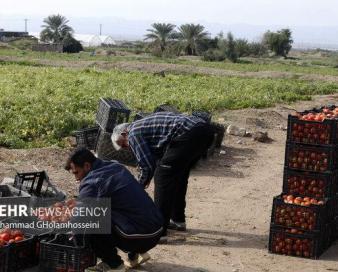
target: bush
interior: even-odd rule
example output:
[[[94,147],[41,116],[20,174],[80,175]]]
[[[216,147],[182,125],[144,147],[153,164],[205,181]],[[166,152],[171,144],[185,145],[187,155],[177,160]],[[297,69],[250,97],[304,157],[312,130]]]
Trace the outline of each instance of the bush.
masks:
[[[266,54],[267,52],[267,48],[261,43],[255,42],[253,42],[249,44],[249,49],[248,47],[249,53],[249,55],[254,56],[262,56]]]
[[[13,41],[9,42],[10,45],[16,48],[23,50],[31,49],[33,45],[38,44],[38,39],[34,37],[28,37],[24,38],[20,38]]]
[[[203,55],[203,60],[206,61],[224,61],[225,59],[225,55],[222,50],[216,49],[208,49]]]
[[[63,41],[63,52],[70,53],[77,53],[81,51],[83,51],[83,47],[82,47],[81,43],[71,36],[69,34]]]

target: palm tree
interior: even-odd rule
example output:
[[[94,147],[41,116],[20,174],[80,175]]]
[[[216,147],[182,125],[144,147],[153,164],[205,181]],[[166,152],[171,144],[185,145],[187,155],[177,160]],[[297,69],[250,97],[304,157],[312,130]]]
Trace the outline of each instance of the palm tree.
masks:
[[[196,24],[183,24],[178,28],[179,32],[179,39],[182,40],[185,45],[185,50],[188,55],[196,55],[196,51],[198,42],[202,40],[207,38],[209,34],[208,32],[204,31],[205,27],[199,24],[195,25]]]
[[[168,23],[154,23],[151,25],[153,29],[147,29],[147,31],[151,33],[149,33],[145,35],[145,40],[150,39],[154,41],[154,43],[160,44],[159,45],[162,53],[165,49],[168,41],[175,38],[175,33],[174,29],[176,26],[172,24]]]
[[[67,25],[68,21],[64,16],[57,14],[59,15],[51,15],[44,19],[43,21],[45,24],[41,26],[44,28],[41,32],[40,35],[41,40],[44,41],[49,42],[58,43],[62,42],[64,38],[72,34],[73,33],[73,29],[69,26]]]

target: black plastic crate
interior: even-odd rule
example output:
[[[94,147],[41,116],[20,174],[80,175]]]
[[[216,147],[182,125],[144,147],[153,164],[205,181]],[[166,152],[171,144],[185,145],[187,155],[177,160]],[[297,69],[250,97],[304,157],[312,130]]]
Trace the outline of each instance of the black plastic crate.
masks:
[[[336,145],[338,144],[338,119],[326,119],[321,122],[317,121],[311,121],[301,120],[296,116],[289,115],[288,120],[288,126],[287,137],[288,141],[305,144]]]
[[[122,101],[114,99],[115,100],[108,98],[100,98],[98,109],[96,115],[96,122],[101,128],[102,129],[108,132],[112,132],[114,128],[117,124],[124,123],[128,122],[130,114],[130,110]]]
[[[33,236],[26,234],[24,236],[24,240],[14,243],[9,245],[9,249],[8,255],[9,253],[8,262],[8,272],[14,272],[23,270],[34,266],[37,264],[36,245],[36,240]]]
[[[140,120],[147,116],[151,114],[152,113],[144,112],[137,112],[134,118],[134,121]]]
[[[211,113],[204,111],[194,111],[193,110],[192,115],[198,117],[202,119],[208,123],[212,122],[211,121],[212,116]]]
[[[86,147],[87,149],[94,150],[96,145],[97,138],[99,130],[99,127],[97,126],[94,127],[81,129],[73,132],[73,134],[76,138],[76,141],[77,147]]]
[[[162,104],[155,108],[153,112],[155,113],[158,112],[170,112],[179,114],[181,112],[173,106],[168,104]]]
[[[299,230],[316,231],[314,230],[322,231],[324,226],[325,226],[333,220],[333,202],[325,198],[324,205],[316,205],[304,206],[293,204],[285,203],[281,195],[279,195],[273,198],[273,204],[271,218],[271,224],[283,227],[298,228]]]
[[[57,272],[61,271],[74,272],[83,272],[88,267],[94,266],[96,263],[96,257],[93,251],[83,242],[79,244],[69,241],[69,236],[67,235],[57,234],[55,238],[49,241],[41,241],[39,272]]]
[[[225,133],[225,127],[221,124],[215,122],[211,122],[210,125],[213,130],[215,135],[214,142],[214,146],[217,148],[221,147]]]
[[[121,163],[132,166],[136,166],[137,162],[135,157],[131,149],[124,149],[116,150],[113,145],[111,139],[111,133],[100,130],[98,138],[98,140],[95,152],[97,157],[103,160],[116,160]]]
[[[3,246],[1,247],[0,248],[0,272],[8,272],[8,259],[9,255],[8,257],[9,247],[7,246]]]
[[[328,224],[324,232],[309,232],[301,234],[296,234],[290,233],[288,228],[277,227],[273,225],[270,227],[269,246],[269,252],[271,253],[292,256],[305,258],[318,259],[322,253],[330,247],[332,240],[332,225]]]
[[[37,172],[32,172],[18,173],[15,177],[13,186],[19,190],[26,192],[36,198],[48,199],[50,201],[61,201],[65,199],[65,194],[54,186],[50,181],[48,176],[45,171],[39,171]],[[32,199],[35,200],[37,199]]]
[[[329,146],[307,145],[287,142],[286,146],[285,157],[285,166],[291,169],[306,171],[310,171],[320,173],[331,173],[331,171],[337,170],[338,154],[338,146]]]
[[[327,174],[314,173],[310,172],[306,172],[284,168],[283,187],[283,193],[285,194],[305,197],[305,196],[318,199],[329,198],[334,197],[337,192],[338,176],[337,171]]]
[[[30,194],[22,190],[16,188],[8,184],[3,184],[5,185],[0,184],[0,203],[7,203],[8,201],[12,201],[18,199],[18,198],[23,199],[28,199],[32,196]]]

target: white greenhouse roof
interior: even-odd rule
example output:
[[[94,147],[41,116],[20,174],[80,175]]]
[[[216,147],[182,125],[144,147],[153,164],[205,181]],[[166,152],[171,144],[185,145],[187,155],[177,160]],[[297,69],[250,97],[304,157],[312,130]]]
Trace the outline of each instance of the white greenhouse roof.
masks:
[[[82,46],[87,47],[92,47],[99,46],[103,44],[114,45],[116,44],[115,40],[110,36],[106,35],[102,35],[84,34],[74,34],[73,37],[77,40],[81,42]],[[40,37],[40,33],[38,32],[29,32],[29,35],[31,35],[39,39]]]

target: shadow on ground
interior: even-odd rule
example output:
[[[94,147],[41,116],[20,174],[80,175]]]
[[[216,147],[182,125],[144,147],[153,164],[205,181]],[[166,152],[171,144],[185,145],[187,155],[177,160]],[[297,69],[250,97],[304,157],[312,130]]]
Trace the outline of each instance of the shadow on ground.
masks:
[[[256,150],[249,148],[242,148],[223,146],[219,149],[216,149],[214,154],[206,159],[202,159],[199,161],[194,169],[195,173],[201,176],[227,177],[244,178],[244,173],[238,169],[249,167],[248,161],[254,159],[257,155]],[[222,151],[223,154],[219,153]]]
[[[188,232],[171,232],[169,236],[168,244],[173,245],[177,244],[178,245],[182,244],[187,245],[198,246],[219,247],[230,248],[247,248],[266,249],[268,244],[268,235],[260,235],[248,233],[234,232],[221,231],[198,229],[188,229]]]

